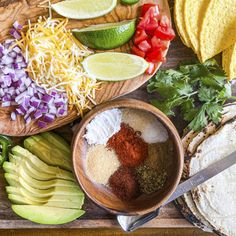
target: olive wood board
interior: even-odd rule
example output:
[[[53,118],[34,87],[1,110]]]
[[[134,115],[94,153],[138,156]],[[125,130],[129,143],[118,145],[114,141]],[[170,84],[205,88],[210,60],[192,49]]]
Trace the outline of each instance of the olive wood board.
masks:
[[[36,224],[21,218],[14,214],[10,206],[10,202],[7,198],[5,187],[6,183],[3,176],[3,172],[1,168],[0,173],[0,229],[9,229],[38,228],[42,229],[51,228],[108,228],[120,227],[116,221],[115,216],[110,214],[96,205],[87,198],[83,207],[86,211],[84,216],[77,220],[68,224],[55,226],[51,225],[44,225]],[[184,218],[172,203],[163,208],[161,213],[158,217],[147,224],[143,227],[150,228],[196,228]],[[182,43],[178,36],[171,44],[167,58],[167,62],[161,68],[173,68],[177,66],[180,61],[189,61],[195,58],[194,54],[191,49],[186,48]],[[135,91],[124,97],[139,99],[147,102],[151,99],[155,97],[155,94],[148,94],[146,90],[146,84]],[[181,136],[182,132],[186,125],[177,114],[177,116],[171,119],[178,129]],[[57,131],[70,139],[71,139],[72,133],[69,125],[57,129]],[[0,9],[3,9],[11,3],[14,5],[15,0],[5,0],[7,1],[0,0]],[[0,14],[1,25],[5,23],[5,21]],[[173,0],[170,3],[170,10],[173,6]],[[234,87],[234,94],[236,94],[236,87]],[[21,3],[27,4],[26,0]]]
[[[39,7],[40,0],[18,0],[14,1],[10,0],[1,1],[0,2],[0,42],[9,37],[9,30],[16,19],[21,24],[27,24],[27,20],[29,19],[33,22],[35,22],[39,16],[43,15],[48,16],[48,9]],[[26,125],[24,120],[22,117],[18,116],[16,121],[11,121],[10,114],[14,107],[4,108],[0,107],[0,133],[12,136],[23,136],[35,134],[56,128],[69,123],[76,119],[78,116],[78,112],[74,109],[68,112],[68,116],[57,118],[51,123],[44,128],[39,128],[36,121],[32,121],[30,124]],[[136,18],[139,16],[140,6],[145,3],[158,3],[162,12],[163,12],[170,16],[169,6],[167,0],[141,0],[139,3],[132,6],[125,6],[119,3],[117,5],[113,11],[102,17],[86,20],[69,20],[68,28],[81,28],[90,25],[95,24],[115,22]],[[102,102],[110,100],[132,92],[146,82],[152,76],[145,74],[130,80],[118,82],[104,82],[97,91],[95,97],[95,102],[98,104]],[[130,52],[130,46],[132,46],[132,39],[130,42],[112,51]],[[161,63],[158,63],[157,69],[160,67]],[[56,17],[60,17],[54,13],[53,13]],[[52,3],[58,2],[53,0]],[[168,49],[165,52],[166,55]]]

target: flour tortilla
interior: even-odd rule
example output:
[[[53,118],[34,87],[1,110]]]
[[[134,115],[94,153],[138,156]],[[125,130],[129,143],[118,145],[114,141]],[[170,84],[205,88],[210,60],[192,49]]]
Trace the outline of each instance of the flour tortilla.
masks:
[[[224,70],[228,76],[228,79],[231,80],[236,78],[236,43],[227,49],[223,51],[222,56],[222,65]]]
[[[192,47],[196,54],[199,54],[199,43],[200,27],[202,24],[203,17],[210,1],[211,0],[199,0],[195,1],[191,0],[185,0],[184,9],[184,18],[186,29],[186,31],[190,40]]]
[[[192,151],[197,149],[197,146],[201,143],[208,137],[215,132],[226,123],[231,121],[235,119],[236,113],[236,103],[231,103],[233,104],[228,104],[224,106],[223,114],[220,126],[215,126],[211,124],[208,125],[204,130],[205,131],[197,132],[199,133],[190,131],[182,140],[183,144],[186,148],[185,151],[191,146],[193,150]],[[177,205],[181,211],[182,214],[192,223],[196,226],[207,232],[211,232],[214,228],[205,218],[199,211],[196,207],[191,192],[188,192],[188,193],[184,195],[176,200]],[[185,163],[185,167],[184,180],[186,177],[186,172],[189,172],[189,163],[188,159]]]
[[[236,42],[236,0],[211,0],[205,13],[204,17],[203,22],[200,29],[200,55],[203,62],[211,58],[229,47]]]
[[[205,219],[211,223],[215,228],[218,231],[229,236],[236,236],[236,197],[235,193],[236,185],[236,164],[228,169],[211,179],[197,187],[192,191],[193,195],[193,199],[199,212],[203,215]],[[195,154],[191,159],[189,166],[189,173],[191,177],[202,169],[232,153],[232,152],[236,151],[236,121],[234,121],[225,125],[214,134],[205,140],[199,145]]]
[[[191,45],[190,40],[186,31],[186,26],[184,20],[184,6],[185,0],[175,0],[174,9],[174,17],[176,28],[180,37],[182,41],[187,47],[191,47]]]

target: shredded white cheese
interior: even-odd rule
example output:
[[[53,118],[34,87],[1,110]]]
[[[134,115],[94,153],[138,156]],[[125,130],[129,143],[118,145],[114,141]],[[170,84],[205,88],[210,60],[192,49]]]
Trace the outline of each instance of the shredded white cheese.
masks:
[[[70,31],[66,29],[68,19],[55,19],[49,18],[45,19],[41,17],[38,22],[33,24],[29,21],[25,31],[22,32],[22,39],[18,43],[25,55],[26,61],[28,64],[28,71],[30,76],[38,85],[43,87],[47,90],[55,89],[62,92],[66,91],[69,99],[69,105],[76,107],[81,114],[84,108],[90,108],[89,103],[89,99],[93,100],[95,94],[95,90],[97,86],[96,79],[89,77],[84,71],[81,63],[84,57],[86,57],[92,53],[88,49],[75,39]]]

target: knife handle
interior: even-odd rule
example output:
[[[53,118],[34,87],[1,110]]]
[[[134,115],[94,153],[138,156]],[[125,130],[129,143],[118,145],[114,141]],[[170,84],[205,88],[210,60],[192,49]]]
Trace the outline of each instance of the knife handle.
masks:
[[[136,220],[131,223],[129,228],[128,231],[130,231],[130,232],[138,228],[155,218],[159,215],[160,211],[161,208],[158,208],[158,209],[154,211],[143,216],[142,216]]]

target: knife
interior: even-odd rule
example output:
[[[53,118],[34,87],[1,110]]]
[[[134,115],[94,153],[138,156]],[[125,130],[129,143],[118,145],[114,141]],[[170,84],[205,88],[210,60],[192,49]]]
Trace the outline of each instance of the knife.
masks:
[[[175,191],[170,197],[162,206],[162,207],[166,205],[189,191],[194,188],[223,171],[228,168],[235,164],[236,164],[236,151],[234,152],[228,156],[212,164],[206,168],[200,171],[187,180],[178,185],[178,186]],[[160,207],[154,211],[145,215],[140,216],[129,216],[119,215],[117,216],[117,220],[124,231],[129,232],[134,230],[140,227],[158,216],[160,211]]]

